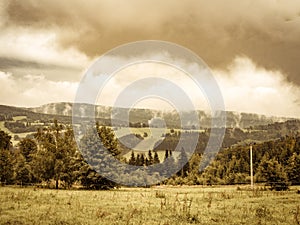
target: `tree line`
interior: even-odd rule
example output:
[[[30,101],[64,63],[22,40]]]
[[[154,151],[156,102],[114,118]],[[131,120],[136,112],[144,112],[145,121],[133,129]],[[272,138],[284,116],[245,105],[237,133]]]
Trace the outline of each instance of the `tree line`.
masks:
[[[273,189],[287,189],[289,185],[300,185],[300,135],[298,134],[289,136],[285,136],[278,139],[265,142],[253,145],[253,162],[254,178],[255,182],[265,183]],[[203,175],[207,183],[212,184],[228,184],[245,183],[249,182],[250,166],[249,145],[237,146],[227,148],[222,150],[211,164],[205,171]]]
[[[65,125],[59,124],[56,119],[51,126],[42,129],[38,129],[33,138],[23,138],[15,148],[11,143],[11,137],[5,131],[0,131],[0,183],[5,184],[44,184],[48,186],[67,188],[78,186],[88,189],[107,189],[118,186],[116,181],[121,177],[134,185],[142,185],[156,180],[158,176],[165,178],[160,183],[164,184],[179,185],[185,184],[189,185],[238,184],[245,184],[250,182],[250,162],[248,145],[241,146],[235,145],[223,148],[205,170],[199,171],[200,161],[205,160],[202,150],[207,136],[202,135],[203,139],[198,142],[197,151],[191,155],[184,150],[189,146],[182,146],[180,151],[174,151],[174,146],[180,134],[167,135],[164,144],[164,159],[159,159],[157,151],[149,151],[144,154],[138,154],[132,151],[129,159],[127,160],[121,156],[120,144],[110,128],[96,124],[96,133],[89,131],[83,136],[79,144],[81,151],[79,151],[71,128]],[[294,134],[289,136],[285,136],[278,139],[253,145],[254,181],[264,183],[274,189],[287,189],[289,185],[300,185],[300,134]],[[127,171],[124,165],[128,164],[140,168],[133,172]],[[108,176],[114,179],[107,179],[96,171],[107,171]],[[188,144],[189,135],[194,135],[194,133],[184,133]],[[117,164],[113,159],[118,160],[122,165]],[[101,142],[95,140],[100,138]],[[160,169],[156,170],[158,164]],[[109,169],[116,168],[116,170]]]
[[[56,189],[59,187],[69,188],[75,184],[79,184],[88,189],[107,189],[115,186],[116,184],[100,176],[90,165],[86,163],[78,149],[74,137],[72,129],[59,123],[55,120],[52,126],[38,130],[34,135],[34,139],[28,138],[24,138],[18,143],[17,148],[13,148],[11,142],[11,136],[0,130],[0,182],[3,184],[39,184],[44,183],[49,187],[53,182]],[[99,132],[99,137],[104,140],[111,138],[104,135],[110,134],[109,128],[103,127]]]

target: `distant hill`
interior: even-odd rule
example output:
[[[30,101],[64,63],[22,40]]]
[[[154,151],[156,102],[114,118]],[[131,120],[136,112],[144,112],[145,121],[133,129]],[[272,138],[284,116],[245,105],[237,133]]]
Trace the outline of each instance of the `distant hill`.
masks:
[[[294,118],[289,118],[272,116],[268,116],[251,113],[243,113],[227,111],[226,114],[226,127],[236,128],[235,127],[241,128],[245,128],[261,126],[272,124],[276,122],[284,122]],[[129,116],[131,124],[137,123],[137,126],[143,123],[147,125],[149,120],[156,117],[163,117],[168,127],[180,127],[180,118],[178,113],[174,111],[169,111],[167,112],[158,110],[148,109],[131,109]],[[52,103],[43,105],[39,107],[29,108],[26,110],[45,115],[53,115],[66,116],[70,117],[72,114],[73,104],[68,102],[63,102],[59,103]],[[120,108],[114,109],[114,113],[112,107],[107,106],[95,105],[95,117],[106,120],[110,120],[112,113],[118,118],[121,118],[120,125],[122,125],[122,117],[124,121],[127,116],[128,109]],[[198,111],[200,123],[201,128],[209,128],[211,125],[211,115],[203,111]],[[80,104],[80,112],[84,114],[86,112],[92,107],[94,106],[89,104]],[[194,124],[196,122],[191,120],[186,123],[190,124]],[[189,112],[184,112],[186,117],[189,118]]]
[[[223,147],[244,144],[251,142],[260,142],[277,139],[284,136],[297,134],[300,130],[300,120],[278,117],[273,117],[255,114],[231,112],[226,112],[227,118],[225,135],[223,143]],[[56,118],[61,123],[70,125],[72,122],[73,103],[61,102],[63,103],[53,103],[34,108],[25,108],[2,105],[0,105],[0,129],[8,131],[13,136],[25,137],[40,128],[51,125]],[[192,112],[184,112],[187,119],[190,118],[182,129],[179,114],[173,111],[168,112],[148,109],[132,109],[128,115],[128,109],[122,108],[113,109],[112,107],[102,106],[97,106],[86,104],[79,104],[78,108],[81,114],[86,114],[95,107],[96,120],[102,125],[111,125],[111,116],[112,114],[118,118],[117,125],[114,125],[116,131],[120,133],[128,124],[125,123],[125,118],[129,116],[130,122],[129,126],[139,128],[144,132],[147,126],[149,126],[148,122],[151,121],[153,126],[160,126],[153,122],[153,118],[163,118],[168,128],[173,128],[174,134],[180,132],[184,133],[194,129],[193,125],[195,122],[190,115]],[[153,148],[158,149],[172,149],[172,146],[177,144],[179,140],[178,136],[172,134],[168,136],[161,142],[162,138],[153,138],[149,137],[144,140],[139,140],[132,138],[135,134],[131,135],[127,132],[118,137],[125,143],[128,143],[132,146],[149,150]],[[204,149],[210,133],[211,120],[211,116],[203,111],[198,111],[199,119],[201,124],[200,135],[197,151],[201,153]],[[91,118],[83,117],[85,123],[91,123]],[[189,143],[189,139],[191,135],[187,135],[186,143]],[[141,132],[136,128],[136,134]],[[124,148],[125,153],[129,151]],[[176,127],[181,129],[176,131]]]
[[[53,120],[53,115],[46,114],[34,112],[29,109],[18,107],[4,105],[0,105],[0,121],[8,121],[13,120],[13,117],[20,116],[26,116],[28,121],[35,121],[39,120],[40,121],[44,121]],[[55,115],[57,116],[61,119],[59,120],[69,120],[68,117],[60,115]]]
[[[113,114],[115,118],[118,118],[118,126],[126,126],[125,118],[129,116],[130,126],[135,127],[148,126],[148,122],[153,118],[162,117],[169,128],[180,128],[181,124],[180,117],[178,113],[174,111],[164,111],[148,109],[131,109],[129,115],[127,113],[129,109],[120,108],[114,109],[108,106],[95,106],[87,104],[79,104],[80,112],[83,114],[89,110],[91,110],[91,107],[95,107],[95,115],[98,121],[104,124],[109,125],[111,121],[111,115]],[[73,103],[62,102],[60,103],[54,103],[43,105],[39,107],[29,108],[16,107],[12,106],[0,105],[0,121],[11,121],[14,116],[26,116],[29,122],[39,121],[44,122],[48,122],[55,118],[64,123],[72,123],[72,117]],[[291,118],[261,115],[250,113],[226,112],[226,128],[238,128],[245,129],[249,128],[254,129],[265,129],[265,126],[274,126],[274,130],[278,124],[289,120],[296,120]],[[203,111],[198,111],[199,119],[201,128],[210,128],[211,124],[211,115]],[[188,129],[192,129],[194,124],[196,123],[188,114],[192,112],[184,112],[185,117],[191,119],[186,121],[184,125]]]

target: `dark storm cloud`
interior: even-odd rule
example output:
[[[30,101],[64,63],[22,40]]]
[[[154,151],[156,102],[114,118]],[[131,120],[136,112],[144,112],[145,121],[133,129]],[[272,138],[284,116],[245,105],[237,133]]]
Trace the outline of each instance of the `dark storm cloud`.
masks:
[[[26,61],[18,59],[10,58],[0,57],[0,70],[7,70],[21,68],[28,68],[46,70],[50,69],[65,70],[70,70],[70,67],[65,67],[57,65],[45,64],[38,63],[34,61]],[[74,69],[74,71],[79,71]]]
[[[277,69],[288,75],[290,80],[300,84],[299,72],[300,68],[300,2],[292,0],[286,1],[275,0],[239,1],[230,0],[204,1],[195,0],[181,1],[159,1],[155,0],[149,1],[132,0],[128,1],[61,1],[57,0],[51,1],[15,1],[6,2],[5,18],[7,26],[20,26],[32,29],[43,29],[47,28],[56,30],[60,45],[64,48],[75,47],[90,57],[95,57],[120,44],[145,39],[159,39],[178,43],[187,47],[194,51],[206,61],[211,67],[223,68],[238,55],[245,55],[251,58],[255,63],[268,69]]]
[[[39,75],[42,74],[50,80],[55,81],[59,81],[63,79],[64,80],[72,81],[72,82],[76,81],[80,78],[82,71],[78,69],[74,68],[66,67],[58,65],[52,64],[44,64],[33,61],[28,61],[20,60],[20,59],[0,57],[0,71],[8,71],[14,75],[16,77],[21,77],[27,74],[35,74]]]
[[[27,105],[29,106],[43,104],[48,101],[71,101],[76,92],[76,88],[85,68],[98,56],[119,45],[134,41],[154,39],[174,42],[189,48],[200,56],[210,67],[222,90],[227,110],[262,113],[270,115],[299,116],[300,74],[300,1],[290,0],[216,0],[212,1],[196,0],[177,1],[173,0],[158,1],[132,0],[123,1],[119,0],[39,0],[18,1],[14,0],[0,0],[0,80],[7,89],[2,89],[0,95],[3,104]],[[121,90],[121,83],[115,79],[116,90]],[[126,81],[131,82],[130,78],[134,74],[126,74]],[[116,92],[111,87],[108,96]],[[53,97],[51,89],[58,94]],[[119,54],[115,60],[122,60]],[[149,68],[149,72],[157,70]]]

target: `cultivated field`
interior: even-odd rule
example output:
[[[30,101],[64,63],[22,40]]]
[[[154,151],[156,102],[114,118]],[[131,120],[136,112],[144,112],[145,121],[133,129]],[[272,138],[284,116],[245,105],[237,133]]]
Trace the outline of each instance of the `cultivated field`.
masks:
[[[288,192],[275,192],[259,190],[251,191],[245,187],[238,188],[237,186],[225,187],[170,187],[160,186],[149,188],[125,188],[109,191],[61,190],[5,187],[0,187],[0,224],[152,224],[159,224],[163,225],[172,224],[273,224],[300,224],[300,194],[297,194],[295,187]]]

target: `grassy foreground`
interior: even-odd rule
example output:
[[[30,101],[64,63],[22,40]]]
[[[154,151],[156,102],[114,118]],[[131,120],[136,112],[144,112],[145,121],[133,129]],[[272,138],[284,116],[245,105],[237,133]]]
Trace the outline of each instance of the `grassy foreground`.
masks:
[[[228,187],[204,187],[200,186],[186,187],[172,187],[160,186],[146,189],[142,188],[122,188],[117,190],[105,191],[61,190],[4,187],[0,187],[0,224],[115,224],[159,224],[163,225],[180,224],[275,224],[300,224],[300,194],[296,194],[296,189],[285,192],[277,192],[257,190],[251,191],[234,186]]]

